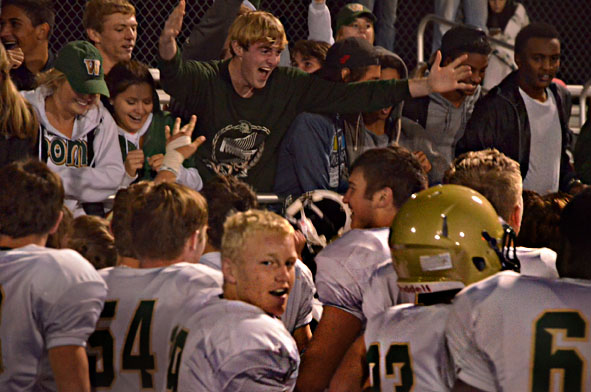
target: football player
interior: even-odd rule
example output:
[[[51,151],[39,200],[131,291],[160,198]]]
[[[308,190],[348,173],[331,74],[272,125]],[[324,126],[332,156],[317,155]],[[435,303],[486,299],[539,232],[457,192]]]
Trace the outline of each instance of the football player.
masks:
[[[492,205],[480,194],[466,187],[454,185],[444,185],[430,188],[413,196],[399,211],[392,225],[390,240],[394,268],[398,276],[399,291],[415,296],[415,304],[403,304],[392,307],[368,320],[364,335],[355,342],[331,382],[331,391],[360,390],[368,377],[372,390],[391,390],[448,391],[453,385],[453,370],[446,351],[444,337],[445,321],[450,310],[449,304],[456,293],[465,286],[485,278],[505,268],[517,268],[516,261],[505,256],[501,245],[515,234],[508,226],[503,227]]]
[[[332,376],[350,345],[354,342],[363,328],[366,321],[361,308],[362,294],[374,269],[383,262],[390,260],[390,251],[388,245],[388,234],[391,223],[398,210],[411,195],[427,187],[427,177],[417,158],[403,147],[392,146],[385,148],[370,149],[359,156],[352,166],[349,181],[349,189],[342,200],[349,205],[352,212],[351,223],[352,230],[330,244],[316,256],[317,271],[316,282],[320,301],[324,304],[322,317],[302,361],[298,383],[298,391],[323,391],[328,385]]]
[[[289,294],[294,282],[294,268],[297,258],[293,228],[286,220],[269,211],[249,210],[234,214],[225,221],[221,246],[222,269],[224,277],[223,296],[211,300],[208,305],[179,315],[170,336],[171,346],[167,387],[174,391],[247,391],[252,392],[291,391],[295,385],[299,360],[298,350],[294,340],[279,319],[286,308]]]
[[[229,213],[234,212],[245,211],[258,206],[256,195],[250,186],[233,176],[218,176],[207,182],[201,191],[207,201],[209,210],[208,219],[207,240],[204,252],[199,262],[220,271],[222,270],[221,254],[220,250],[222,238],[224,232],[223,225]],[[298,260],[295,266],[295,282],[289,296],[286,309],[281,318],[287,329],[294,337],[300,351],[304,349],[310,340],[312,335],[309,324],[312,320],[312,315],[314,295],[316,291],[311,271],[304,263]]]
[[[591,219],[591,190],[587,189],[575,197],[563,210],[560,223],[560,244],[556,264],[560,279],[533,277],[505,272],[467,288],[457,295],[451,310],[445,333],[450,353],[455,365],[457,381],[454,391],[548,391],[552,390],[575,391],[591,391],[591,376],[588,365],[591,360],[591,342],[589,332],[591,317],[591,248],[589,223]]]
[[[0,266],[0,391],[90,391],[87,360],[85,350],[86,340],[93,330],[102,308],[106,293],[106,285],[91,264],[74,251],[45,248],[48,235],[56,231],[61,220],[64,197],[64,191],[60,178],[43,163],[35,160],[7,165],[0,170]]]
[[[115,202],[126,200],[130,209],[127,229],[131,234],[131,241],[124,241],[138,260],[140,268],[130,268],[126,266],[111,267],[99,271],[108,286],[107,299],[95,332],[89,339],[89,359],[91,382],[94,387],[122,391],[146,389],[165,390],[167,370],[166,365],[169,353],[168,337],[171,327],[171,320],[176,313],[185,311],[185,307],[190,301],[195,306],[202,304],[210,297],[221,294],[222,274],[204,265],[196,264],[204,248],[207,217],[207,209],[205,199],[194,190],[175,183],[147,184],[139,183],[119,192],[129,193],[133,198],[118,198]],[[118,250],[123,243],[119,242]]]

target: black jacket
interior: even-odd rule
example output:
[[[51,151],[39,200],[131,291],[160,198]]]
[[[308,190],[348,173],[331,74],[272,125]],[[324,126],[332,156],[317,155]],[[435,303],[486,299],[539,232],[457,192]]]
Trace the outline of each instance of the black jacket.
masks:
[[[457,144],[455,152],[456,156],[468,151],[476,151],[488,148],[495,148],[516,161],[520,164],[522,177],[525,178],[529,165],[531,134],[527,111],[523,100],[519,92],[517,70],[510,74],[497,86],[478,102],[467,125],[464,135]],[[562,135],[562,145],[559,189],[567,192],[576,175],[566,152],[571,140],[571,132],[568,128],[568,120],[570,116],[571,102],[570,93],[562,86],[551,82],[550,89],[554,95],[557,104]]]

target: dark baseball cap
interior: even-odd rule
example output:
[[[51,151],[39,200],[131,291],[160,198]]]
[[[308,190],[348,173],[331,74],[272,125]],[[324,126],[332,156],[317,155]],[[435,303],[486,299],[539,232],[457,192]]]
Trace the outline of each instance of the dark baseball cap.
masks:
[[[361,4],[357,3],[349,3],[342,7],[338,13],[336,17],[336,22],[335,29],[336,33],[342,27],[350,24],[360,17],[368,17],[374,24],[377,19],[375,15],[368,8]]]
[[[351,37],[337,41],[333,46],[329,48],[323,67],[324,68],[340,69],[345,67],[350,68],[356,68],[374,65],[379,65],[379,58],[377,50],[365,39],[357,37]]]
[[[443,36],[440,51],[444,60],[450,53],[464,50],[472,46],[480,41],[484,41],[489,42],[486,33],[482,30],[476,27],[456,26],[447,31]]]
[[[96,47],[89,42],[85,41],[74,41],[68,43],[60,50],[54,63],[54,68],[64,73],[73,90],[81,94],[100,94],[109,97],[109,91],[104,80],[103,61],[101,54]]]

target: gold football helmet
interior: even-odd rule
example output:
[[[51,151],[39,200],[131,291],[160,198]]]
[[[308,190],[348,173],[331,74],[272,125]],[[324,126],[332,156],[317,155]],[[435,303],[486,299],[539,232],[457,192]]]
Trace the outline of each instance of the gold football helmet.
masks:
[[[515,235],[508,225],[504,225],[488,200],[479,193],[467,187],[456,185],[438,185],[413,195],[401,208],[393,221],[390,234],[390,244],[394,267],[398,275],[399,287],[403,293],[416,294],[458,289],[483,279],[503,269],[519,269],[512,241]]]

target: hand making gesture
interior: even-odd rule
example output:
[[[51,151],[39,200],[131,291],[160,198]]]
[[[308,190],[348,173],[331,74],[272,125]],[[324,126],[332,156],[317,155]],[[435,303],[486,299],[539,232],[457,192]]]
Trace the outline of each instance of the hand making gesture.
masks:
[[[467,55],[465,54],[457,58],[445,67],[440,66],[442,56],[439,50],[436,55],[428,77],[409,80],[409,89],[412,97],[419,97],[427,95],[434,92],[442,93],[460,89],[467,89],[472,87],[469,84],[461,82],[471,75],[471,70],[469,66],[460,64],[467,59]]]
[[[182,27],[183,18],[185,13],[185,0],[180,0],[177,6],[169,16],[162,31],[159,41],[159,53],[161,58],[165,60],[171,60],[175,55],[177,50],[176,39],[180,32]]]

